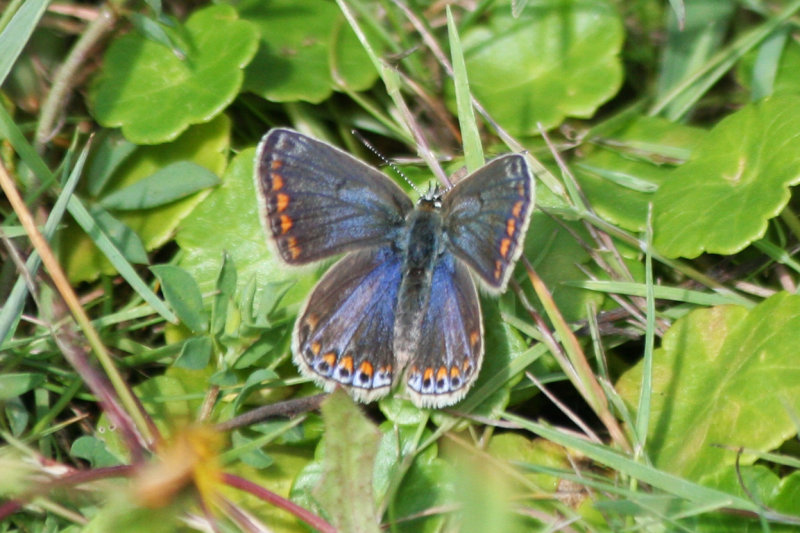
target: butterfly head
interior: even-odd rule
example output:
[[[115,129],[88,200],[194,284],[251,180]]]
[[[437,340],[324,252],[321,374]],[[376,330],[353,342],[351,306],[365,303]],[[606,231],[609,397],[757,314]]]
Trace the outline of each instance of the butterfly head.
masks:
[[[417,203],[420,208],[425,208],[440,209],[442,206],[442,199],[448,189],[443,189],[436,183],[431,182],[428,186],[428,190],[422,195],[420,197]]]

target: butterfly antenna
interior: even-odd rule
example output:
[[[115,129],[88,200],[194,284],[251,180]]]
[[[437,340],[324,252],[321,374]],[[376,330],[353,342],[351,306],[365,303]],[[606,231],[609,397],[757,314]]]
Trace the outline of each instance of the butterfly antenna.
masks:
[[[375,148],[365,137],[355,130],[351,130],[351,132],[357,139],[383,162],[394,170],[399,176],[403,178],[410,187],[419,194],[421,194],[419,190],[416,186],[398,167]]]

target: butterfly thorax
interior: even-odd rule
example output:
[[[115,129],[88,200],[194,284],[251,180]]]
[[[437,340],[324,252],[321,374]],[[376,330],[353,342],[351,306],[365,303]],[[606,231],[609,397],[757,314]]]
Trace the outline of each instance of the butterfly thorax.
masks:
[[[407,362],[416,352],[419,341],[422,322],[428,309],[433,273],[437,262],[443,251],[442,230],[442,220],[438,206],[434,202],[423,199],[414,210],[410,212],[406,221],[406,231],[399,244],[405,251],[402,277],[397,297],[395,325],[394,349],[400,367],[404,367]]]

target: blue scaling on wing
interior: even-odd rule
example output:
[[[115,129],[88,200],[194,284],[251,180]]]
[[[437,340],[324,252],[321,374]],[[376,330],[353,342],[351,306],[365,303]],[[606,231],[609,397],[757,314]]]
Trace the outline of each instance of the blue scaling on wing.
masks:
[[[293,338],[294,359],[304,374],[312,378],[327,390],[332,390],[337,383],[350,387],[358,400],[371,401],[388,393],[392,387],[395,373],[393,347],[395,311],[395,303],[401,278],[402,258],[390,245],[373,250],[364,250],[348,254],[331,268],[316,285],[296,323]]]
[[[429,304],[422,327],[416,357],[411,360],[406,376],[407,389],[415,404],[438,408],[456,403],[465,395],[477,377],[483,357],[483,336],[481,311],[476,287],[466,266],[446,251],[435,267]]]

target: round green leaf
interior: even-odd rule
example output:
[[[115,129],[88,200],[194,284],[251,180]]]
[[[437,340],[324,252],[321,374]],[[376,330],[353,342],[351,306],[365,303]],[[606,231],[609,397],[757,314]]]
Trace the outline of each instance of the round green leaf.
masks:
[[[90,97],[93,113],[98,122],[107,127],[121,127],[126,138],[139,144],[155,144],[174,139],[191,124],[208,122],[222,111],[238,94],[244,75],[242,70],[254,56],[258,45],[258,34],[256,28],[248,22],[239,20],[235,9],[225,5],[215,5],[197,11],[187,20],[183,28],[187,42],[192,44],[184,61],[175,56],[170,49],[135,33],[124,35],[111,45],[104,59],[104,70],[93,86]]]
[[[623,73],[619,55],[624,39],[623,25],[612,4],[604,0],[585,0],[578,2],[563,0],[546,0],[529,7],[515,19],[507,6],[498,6],[487,26],[478,27],[466,32],[462,40],[471,90],[500,124],[514,135],[532,135],[538,133],[537,122],[548,128],[558,125],[567,117],[591,117],[597,108],[616,94],[621,85]]]
[[[592,208],[603,218],[616,225],[631,231],[643,231],[646,226],[648,206],[659,186],[670,177],[674,165],[688,159],[691,151],[707,133],[701,129],[674,123],[658,117],[639,117],[623,129],[603,138],[601,147],[586,146],[586,156],[575,163],[573,171]]]
[[[245,88],[271,101],[286,102],[301,100],[316,103],[326,100],[340,83],[355,91],[365,90],[374,83],[377,73],[365,52],[334,2],[323,0],[275,0],[268,2],[257,0],[246,0],[236,5],[242,18],[253,22],[261,31],[261,46],[246,71]]]
[[[797,363],[796,339],[800,326],[800,296],[780,292],[749,311],[739,306],[722,306],[694,311],[677,321],[664,336],[662,347],[654,352],[652,402],[646,448],[650,458],[658,468],[696,480],[734,464],[739,446],[760,451],[773,450],[798,432],[792,414],[800,411],[800,367]],[[642,367],[640,363],[621,377],[616,388],[630,406],[638,401]],[[741,465],[751,463],[757,458],[750,453],[740,456]]]
[[[779,214],[789,200],[790,194],[788,187],[800,182],[800,107],[800,96],[783,96],[768,99],[745,107],[721,121],[695,149],[690,160],[673,172],[671,177],[659,189],[653,199],[654,225],[654,244],[665,256],[693,258],[704,252],[727,254],[736,253],[764,235],[769,219]]]

